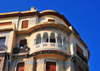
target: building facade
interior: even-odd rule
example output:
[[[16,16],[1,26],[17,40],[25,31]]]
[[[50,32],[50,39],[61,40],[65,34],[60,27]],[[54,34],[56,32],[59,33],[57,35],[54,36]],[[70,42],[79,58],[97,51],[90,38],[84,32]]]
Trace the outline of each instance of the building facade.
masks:
[[[17,12],[1,13],[0,16],[0,71],[89,71],[89,62],[88,62],[90,55],[89,51],[85,42],[81,39],[79,34],[74,28],[63,15],[53,10],[47,10],[40,12],[39,12],[33,7],[32,6],[30,11]]]

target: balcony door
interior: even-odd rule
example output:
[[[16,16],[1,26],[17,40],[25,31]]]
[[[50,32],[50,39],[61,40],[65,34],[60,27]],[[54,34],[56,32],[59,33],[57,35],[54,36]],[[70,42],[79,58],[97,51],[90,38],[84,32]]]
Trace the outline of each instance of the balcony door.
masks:
[[[56,71],[56,62],[46,62],[46,71]]]
[[[17,66],[17,70],[15,71],[24,71],[24,64],[25,66],[24,62],[20,62],[22,63],[18,63]]]

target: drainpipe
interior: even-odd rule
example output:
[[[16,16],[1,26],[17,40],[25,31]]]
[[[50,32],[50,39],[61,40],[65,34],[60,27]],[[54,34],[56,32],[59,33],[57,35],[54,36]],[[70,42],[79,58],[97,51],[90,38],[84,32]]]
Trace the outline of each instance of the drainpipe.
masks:
[[[10,68],[11,70],[11,56],[12,58],[11,53],[9,56]]]

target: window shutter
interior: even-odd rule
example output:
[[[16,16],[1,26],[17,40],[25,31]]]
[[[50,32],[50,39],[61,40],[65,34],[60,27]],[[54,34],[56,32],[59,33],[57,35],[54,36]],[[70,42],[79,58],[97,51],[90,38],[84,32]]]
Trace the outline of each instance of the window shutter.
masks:
[[[28,21],[23,21],[22,24],[22,28],[28,28]]]
[[[3,22],[5,23],[0,23],[0,25],[9,25],[13,23],[11,22]]]
[[[78,71],[84,71],[79,65],[78,67]]]
[[[56,71],[56,63],[54,62],[46,62],[46,70]]]
[[[24,65],[25,65],[23,61],[22,63],[18,63],[17,66],[17,71],[24,71]]]
[[[83,54],[83,50],[76,44],[77,51],[78,51],[82,54]]]

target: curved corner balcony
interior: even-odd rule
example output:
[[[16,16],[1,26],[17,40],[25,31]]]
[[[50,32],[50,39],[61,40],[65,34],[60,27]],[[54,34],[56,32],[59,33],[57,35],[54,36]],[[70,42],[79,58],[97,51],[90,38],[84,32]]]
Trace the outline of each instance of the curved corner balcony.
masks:
[[[49,54],[47,53],[51,54],[49,53],[54,54],[59,54],[65,57],[68,57],[69,55],[69,48],[65,46],[58,43],[53,43],[48,42],[44,43],[41,43],[36,45],[32,48],[31,48],[30,52],[30,56],[31,54],[38,55],[42,53],[45,54]],[[34,51],[33,52],[33,50],[34,50]]]

